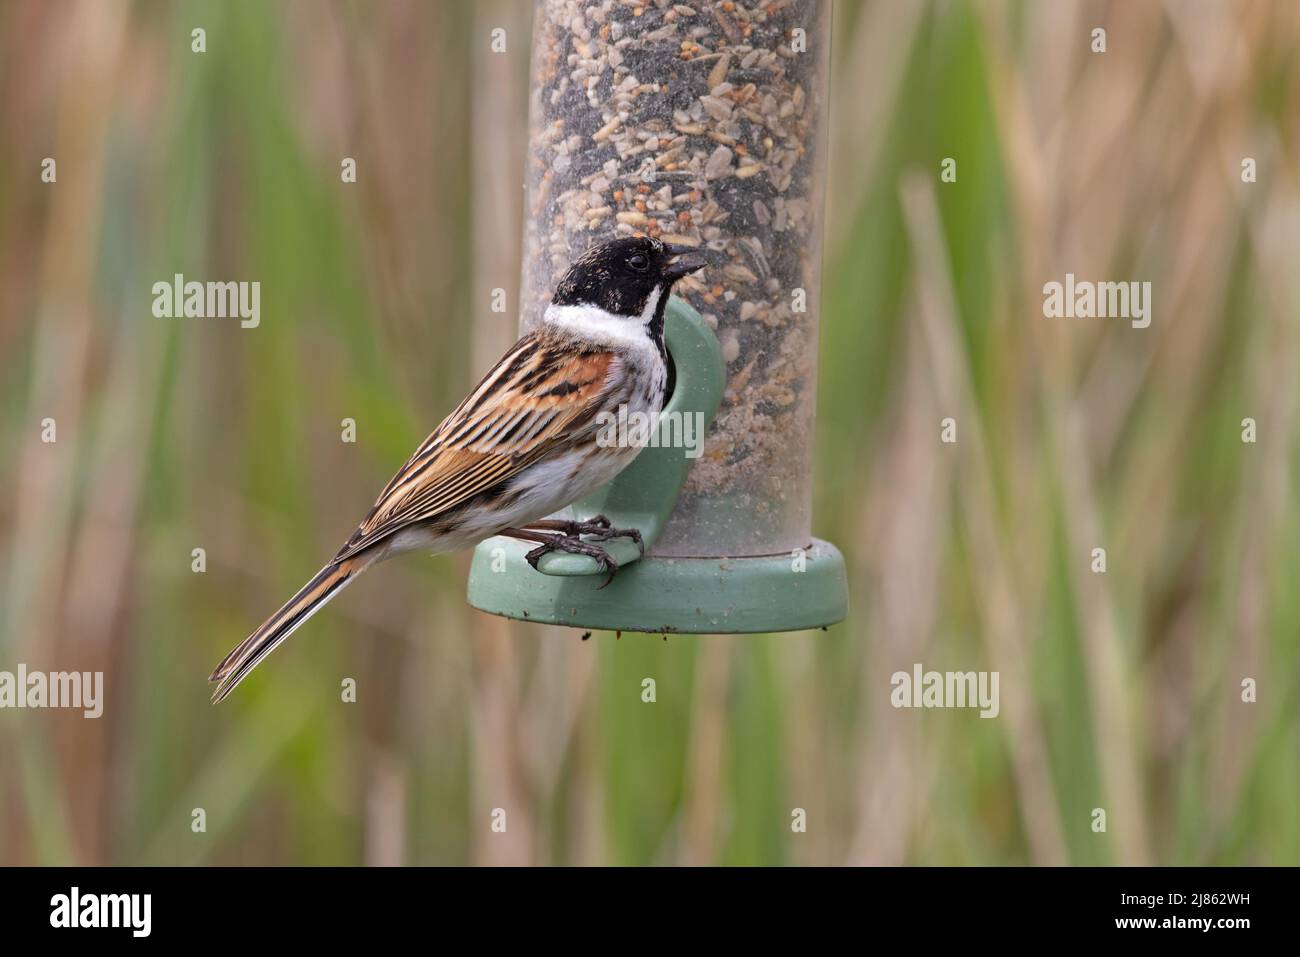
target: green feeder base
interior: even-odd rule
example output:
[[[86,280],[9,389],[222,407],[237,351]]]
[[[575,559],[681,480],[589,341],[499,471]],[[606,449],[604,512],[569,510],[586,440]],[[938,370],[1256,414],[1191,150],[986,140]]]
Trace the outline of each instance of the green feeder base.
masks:
[[[847,606],[847,581],[842,556],[833,545],[816,539],[804,552],[740,558],[696,558],[642,557],[633,541],[617,539],[601,543],[621,568],[607,587],[601,587],[608,577],[589,556],[557,553],[544,555],[535,571],[523,557],[534,545],[507,538],[493,538],[480,544],[475,551],[468,584],[468,603],[481,610],[517,619],[586,628],[699,634],[780,632],[820,627],[843,620]],[[638,528],[648,553],[666,525],[691,463],[683,448],[649,446],[613,481],[572,506],[567,517],[583,520],[604,514],[616,528]],[[670,415],[699,415],[711,423],[725,387],[725,367],[716,337],[695,309],[673,297],[666,310],[665,343],[675,370],[675,386],[663,412]]]
[[[561,576],[537,573],[522,558],[532,544],[497,537],[481,544],[474,554],[468,598],[471,605],[483,611],[516,619],[582,628],[662,633],[723,634],[791,631],[822,627],[844,619],[847,609],[847,585],[843,558],[833,544],[815,539],[802,558],[788,554],[739,558],[644,558],[621,569],[607,587],[601,588],[607,575]]]

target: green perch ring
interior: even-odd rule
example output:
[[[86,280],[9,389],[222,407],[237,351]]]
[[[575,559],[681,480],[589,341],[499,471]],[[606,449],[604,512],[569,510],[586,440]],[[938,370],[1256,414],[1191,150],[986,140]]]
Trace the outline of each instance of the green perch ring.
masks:
[[[736,557],[663,557],[650,554],[673,508],[691,463],[681,448],[649,446],[612,482],[571,506],[566,516],[580,521],[604,514],[615,527],[640,529],[647,553],[644,558],[633,541],[619,538],[601,544],[621,567],[605,588],[608,576],[590,556],[561,553],[545,554],[535,571],[523,557],[534,545],[503,537],[486,540],[475,549],[468,584],[468,601],[475,609],[515,619],[580,628],[658,633],[715,634],[782,632],[824,627],[842,620],[847,612],[847,582],[843,558],[833,544],[814,538],[802,553]],[[685,415],[700,413],[709,424],[720,403],[725,383],[725,367],[717,339],[697,311],[674,296],[666,311],[665,340],[675,372],[675,386],[663,412]]]

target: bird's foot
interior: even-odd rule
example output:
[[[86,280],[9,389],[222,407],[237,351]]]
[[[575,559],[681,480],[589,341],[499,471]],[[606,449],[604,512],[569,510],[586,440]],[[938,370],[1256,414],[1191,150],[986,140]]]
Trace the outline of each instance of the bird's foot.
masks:
[[[584,540],[576,535],[560,534],[546,537],[540,545],[525,554],[526,561],[536,570],[542,557],[553,551],[584,555],[592,558],[597,562],[600,569],[608,573],[608,578],[599,588],[605,588],[612,580],[619,567],[618,563],[606,550],[596,543]]]
[[[645,549],[642,534],[638,529],[632,528],[621,529],[613,527],[611,522],[605,515],[597,515],[584,521],[556,519],[546,519],[531,523],[528,527],[560,532],[564,537],[575,538],[584,535],[589,536],[592,540],[602,542],[617,538],[628,538],[634,541],[638,547],[640,555],[644,557]]]

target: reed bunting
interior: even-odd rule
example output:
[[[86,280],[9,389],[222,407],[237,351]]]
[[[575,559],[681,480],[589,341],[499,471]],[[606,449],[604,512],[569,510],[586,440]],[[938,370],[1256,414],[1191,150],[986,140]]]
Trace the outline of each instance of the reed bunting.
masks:
[[[558,550],[590,555],[611,575],[618,566],[598,542],[625,535],[641,543],[638,530],[613,528],[602,516],[585,523],[546,518],[612,479],[634,459],[641,448],[597,443],[601,412],[656,413],[663,405],[669,369],[663,335],[666,302],[674,282],[706,265],[702,251],[647,238],[622,238],[595,246],[575,261],[561,279],[537,329],[522,337],[432,433],[389,482],[369,512],[337,554],[284,605],[231,652],[213,671],[214,702],[224,700],[252,669],[340,591],[374,563],[408,551],[450,552],[499,534],[538,544],[526,557],[533,566],[548,551]]]

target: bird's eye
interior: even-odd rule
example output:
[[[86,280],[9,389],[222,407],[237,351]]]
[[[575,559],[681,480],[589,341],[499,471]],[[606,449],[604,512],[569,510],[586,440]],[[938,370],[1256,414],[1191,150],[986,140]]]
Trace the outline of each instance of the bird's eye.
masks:
[[[643,254],[638,253],[629,257],[627,261],[629,266],[634,270],[639,272],[643,272],[647,270],[649,266],[649,259]]]

